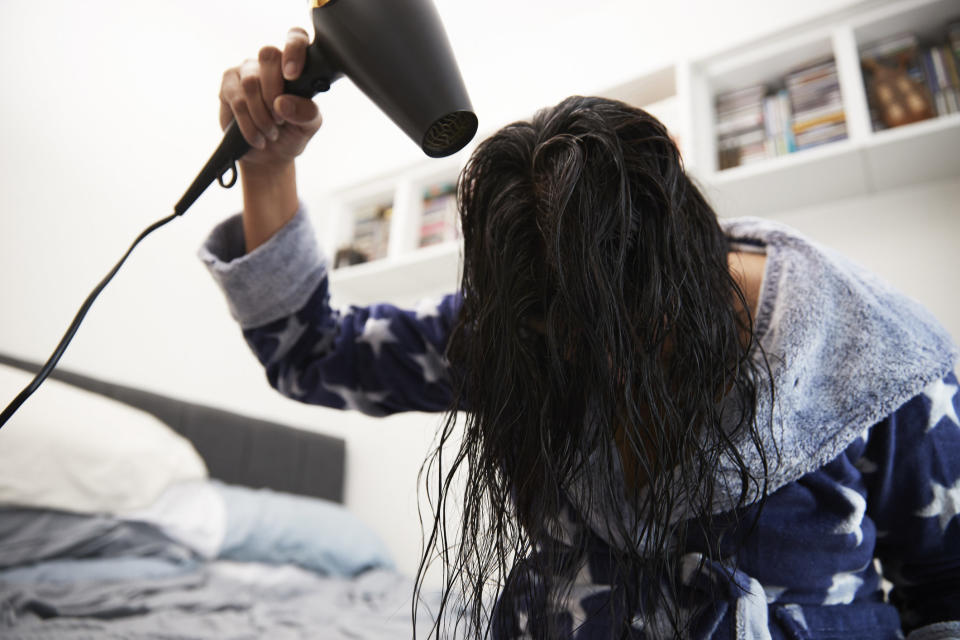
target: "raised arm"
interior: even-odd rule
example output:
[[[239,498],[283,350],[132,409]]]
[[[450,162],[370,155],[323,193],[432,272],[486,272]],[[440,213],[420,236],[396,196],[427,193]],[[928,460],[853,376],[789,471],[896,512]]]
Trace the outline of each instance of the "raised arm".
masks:
[[[292,29],[283,51],[265,46],[256,58],[224,72],[220,95],[220,123],[225,128],[233,117],[252,148],[239,163],[244,197],[244,212],[218,225],[199,253],[225,294],[232,314],[240,324],[245,338],[265,368],[270,383],[284,394],[300,401],[382,415],[407,410],[439,411],[449,407],[451,396],[449,369],[443,354],[459,309],[459,298],[453,295],[406,310],[385,304],[339,311],[330,307],[326,264],[319,250],[311,224],[298,201],[294,162],[321,124],[321,116],[313,101],[282,93],[284,78],[295,79],[301,72],[309,38],[301,29]]]

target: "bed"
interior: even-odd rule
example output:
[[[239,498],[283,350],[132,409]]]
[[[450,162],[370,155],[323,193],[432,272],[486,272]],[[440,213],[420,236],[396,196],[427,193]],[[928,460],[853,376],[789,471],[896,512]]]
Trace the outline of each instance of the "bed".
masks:
[[[0,637],[7,639],[114,638],[403,638],[427,635],[440,594],[425,593],[415,622],[411,618],[412,578],[398,573],[381,538],[343,506],[344,442],[339,439],[172,398],[66,371],[57,371],[0,432]],[[0,401],[7,402],[38,368],[36,364],[0,354]]]

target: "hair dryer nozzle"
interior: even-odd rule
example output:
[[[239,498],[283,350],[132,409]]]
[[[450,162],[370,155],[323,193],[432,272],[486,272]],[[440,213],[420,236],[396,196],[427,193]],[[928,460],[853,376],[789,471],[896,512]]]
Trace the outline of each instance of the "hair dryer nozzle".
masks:
[[[464,147],[474,136],[478,127],[478,119],[472,111],[455,111],[439,118],[430,125],[423,137],[421,147],[427,155],[434,158],[451,155]]]
[[[431,0],[340,0],[326,3],[311,10],[316,34],[314,46],[319,47],[334,67],[342,71],[430,157],[441,157],[453,154],[463,148],[475,135],[478,124],[439,15]]]

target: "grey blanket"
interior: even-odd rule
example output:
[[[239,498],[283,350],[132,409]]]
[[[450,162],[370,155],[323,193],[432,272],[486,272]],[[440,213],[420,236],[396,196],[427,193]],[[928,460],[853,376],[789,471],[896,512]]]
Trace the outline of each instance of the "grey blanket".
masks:
[[[326,577],[292,565],[276,566],[220,560],[207,562],[148,525],[118,522],[112,518],[30,510],[0,509],[0,604],[0,638],[7,640],[60,640],[66,638],[175,638],[192,639],[229,638],[391,639],[412,637],[411,603],[413,580],[387,570],[368,571],[352,578]],[[420,636],[427,636],[439,598],[435,596],[422,604],[416,626]]]
[[[143,580],[82,583],[43,583],[30,586],[0,583],[0,637],[11,640],[54,640],[66,638],[226,638],[233,639],[282,638],[380,639],[413,637],[410,609],[412,581],[391,571],[370,571],[352,579],[326,578],[295,568],[274,569],[268,581],[258,572],[254,581],[233,563],[218,560],[181,576]],[[422,608],[417,625],[419,635],[425,637],[432,622],[426,607]]]

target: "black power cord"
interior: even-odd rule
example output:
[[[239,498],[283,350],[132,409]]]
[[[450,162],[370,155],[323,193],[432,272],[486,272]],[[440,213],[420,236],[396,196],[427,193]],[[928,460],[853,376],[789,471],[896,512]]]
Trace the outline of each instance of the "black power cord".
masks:
[[[181,211],[160,220],[147,227],[134,241],[120,260],[88,296],[74,318],[72,322],[51,356],[33,379],[0,414],[0,427],[1,429],[23,403],[30,397],[50,374],[56,366],[96,298],[117,273],[127,258],[140,241],[155,230],[179,216]]]
[[[184,213],[215,179],[224,188],[231,188],[238,181],[236,163],[251,147],[242,134],[234,119],[225,129],[222,141],[174,208],[173,214],[152,224],[141,233],[116,265],[91,293],[82,306],[52,355],[32,381],[0,414],[0,429],[52,372],[95,299],[115,275],[137,244],[150,233]],[[343,74],[332,68],[317,46],[310,46],[307,53],[307,58],[300,76],[296,81],[284,81],[284,93],[290,93],[309,98],[320,92],[328,90],[331,83]]]
[[[152,232],[177,217],[184,214],[188,209],[215,179],[224,188],[231,188],[237,181],[237,173],[236,163],[250,148],[234,120],[227,127],[222,141],[174,208],[174,213],[150,225],[137,237],[124,255],[107,275],[88,296],[53,353],[36,376],[4,410],[0,415],[0,428],[2,428],[23,403],[35,392],[56,366],[96,298],[116,274],[130,254],[140,241]]]

